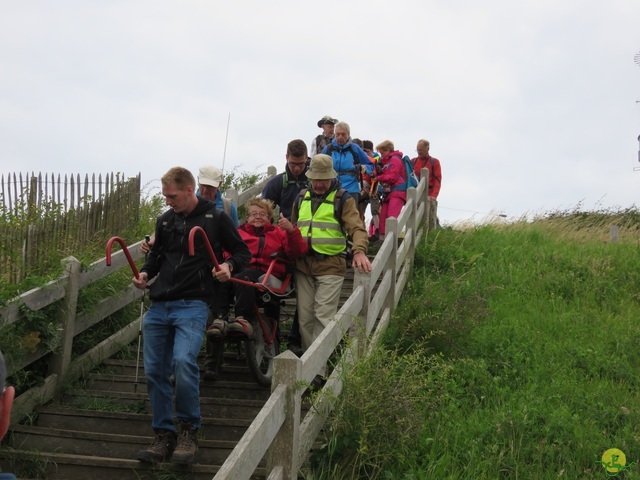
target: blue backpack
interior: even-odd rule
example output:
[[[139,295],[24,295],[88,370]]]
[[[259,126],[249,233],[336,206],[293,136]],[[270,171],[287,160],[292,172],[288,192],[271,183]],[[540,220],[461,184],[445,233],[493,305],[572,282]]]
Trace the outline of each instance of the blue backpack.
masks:
[[[406,182],[393,188],[395,190],[405,191],[412,187],[416,188],[419,182],[417,177],[414,172],[413,165],[409,156],[405,155],[402,159],[403,163],[405,167],[406,178]]]

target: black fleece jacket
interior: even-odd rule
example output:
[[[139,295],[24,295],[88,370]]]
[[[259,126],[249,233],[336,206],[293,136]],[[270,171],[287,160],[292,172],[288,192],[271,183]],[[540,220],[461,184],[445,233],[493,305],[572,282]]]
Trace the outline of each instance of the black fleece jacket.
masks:
[[[231,218],[222,211],[216,209],[213,203],[200,198],[197,207],[186,217],[176,214],[171,208],[157,219],[154,244],[141,271],[147,273],[149,279],[159,276],[150,286],[150,299],[156,301],[163,301],[183,299],[195,299],[202,300],[212,305],[216,289],[212,273],[213,263],[201,235],[196,235],[194,241],[195,255],[189,256],[189,233],[193,227],[198,226],[204,229],[217,259],[220,264],[224,261],[222,251],[230,252],[231,256],[226,262],[232,266],[234,271],[239,271],[247,266],[251,258],[251,253],[236,229]]]

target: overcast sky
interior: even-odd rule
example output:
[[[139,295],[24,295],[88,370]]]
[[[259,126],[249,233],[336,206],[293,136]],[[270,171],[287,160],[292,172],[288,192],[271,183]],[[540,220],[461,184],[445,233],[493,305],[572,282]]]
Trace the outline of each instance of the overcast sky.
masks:
[[[431,142],[431,154],[442,161],[443,185],[439,200],[441,221],[448,224],[461,219],[483,220],[487,213],[505,213],[511,218],[574,207],[580,202],[588,209],[631,206],[638,203],[640,111],[640,68],[633,59],[640,50],[640,0],[433,1],[425,0],[314,2],[285,0],[261,1],[58,1],[0,0],[0,174],[23,172],[77,174],[121,172],[130,177],[140,172],[147,189],[157,189],[159,176],[176,164],[194,170],[207,163],[222,166],[228,117],[230,121],[224,168],[243,171],[266,170],[268,164],[283,168],[287,142],[299,137],[308,143],[320,132],[315,123],[325,114],[349,122],[353,136],[378,142],[390,138],[398,149],[414,157],[417,139],[426,138]]]

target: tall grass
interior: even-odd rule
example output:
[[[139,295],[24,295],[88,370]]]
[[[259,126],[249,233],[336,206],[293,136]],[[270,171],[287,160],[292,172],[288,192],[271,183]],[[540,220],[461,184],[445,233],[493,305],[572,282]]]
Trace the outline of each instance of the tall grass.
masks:
[[[608,215],[557,212],[535,221],[475,228],[464,232],[442,230],[431,233],[419,247],[413,277],[385,339],[373,357],[345,376],[346,388],[329,426],[325,447],[313,460],[310,478],[492,479],[497,478],[603,478],[607,475],[599,461],[606,450],[616,447],[626,453],[627,465],[640,460],[640,290],[640,249],[635,210]],[[621,231],[620,243],[607,243],[610,222],[634,217]],[[632,465],[621,476],[640,479],[640,466]]]

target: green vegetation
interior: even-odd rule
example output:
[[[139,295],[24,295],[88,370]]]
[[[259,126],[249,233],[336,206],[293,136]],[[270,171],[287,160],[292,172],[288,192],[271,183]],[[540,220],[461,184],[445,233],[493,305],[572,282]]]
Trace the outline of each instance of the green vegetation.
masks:
[[[403,296],[383,343],[372,356],[345,377],[346,384],[327,429],[324,447],[311,458],[310,479],[385,479],[606,478],[607,474],[599,462],[604,452],[615,447],[626,454],[627,464],[640,461],[640,349],[640,291],[640,242],[636,209],[617,212],[554,212],[534,221],[481,227],[462,232],[443,230],[433,232],[423,241],[417,254],[413,279]],[[640,465],[632,465],[618,478],[640,478]],[[620,225],[619,243],[609,243],[609,224]]]

